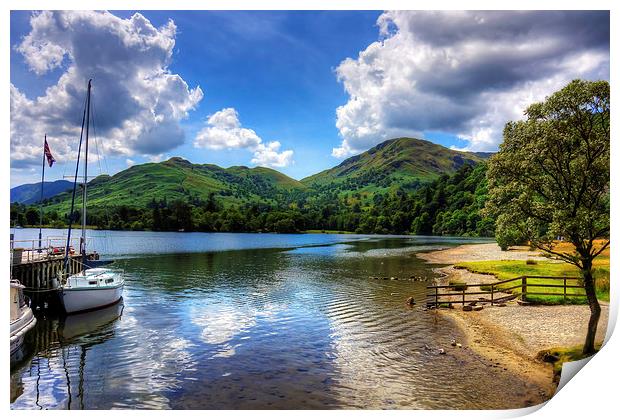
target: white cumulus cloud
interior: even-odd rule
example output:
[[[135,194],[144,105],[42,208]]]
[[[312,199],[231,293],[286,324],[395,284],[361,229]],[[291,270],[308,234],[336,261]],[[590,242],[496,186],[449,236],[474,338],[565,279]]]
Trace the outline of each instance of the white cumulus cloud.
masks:
[[[180,75],[171,73],[169,69],[175,43],[176,27],[173,20],[158,28],[138,12],[126,20],[107,12],[85,11],[45,11],[31,14],[30,31],[15,48],[23,57],[30,70],[39,76],[59,68],[63,70],[56,83],[48,87],[42,96],[31,98],[11,83],[11,160],[14,167],[24,167],[38,164],[42,139],[45,132],[55,154],[59,159],[74,159],[88,79],[93,79],[92,99],[95,133],[106,154],[130,156],[136,154],[154,156],[170,150],[183,143],[185,134],[179,123],[203,98],[201,87],[190,88]]]
[[[292,162],[293,152],[292,150],[287,150],[280,152],[279,151],[281,144],[277,141],[268,142],[267,145],[261,144],[260,143],[254,152],[254,158],[250,161],[259,166],[282,167],[286,167]]]
[[[276,167],[285,167],[293,163],[293,150],[288,150],[280,151],[281,144],[277,141],[272,141],[265,144],[262,139],[258,136],[254,130],[242,127],[237,111],[233,108],[225,108],[207,117],[206,126],[199,131],[194,140],[194,146],[200,148],[207,148],[215,150],[229,149],[227,150],[242,149],[252,151],[254,156],[250,162],[259,166]]]
[[[336,68],[336,74],[349,97],[348,102],[337,109],[337,127],[342,138],[341,146],[333,149],[333,156],[342,157],[362,151],[389,138],[401,136],[419,136],[426,131],[439,131],[455,135],[466,141],[468,150],[493,151],[501,141],[503,127],[507,121],[521,118],[526,105],[542,99],[575,78],[609,79],[609,13],[576,11],[462,11],[397,11],[384,13],[377,19],[381,37],[359,53],[358,58],[347,58]]]

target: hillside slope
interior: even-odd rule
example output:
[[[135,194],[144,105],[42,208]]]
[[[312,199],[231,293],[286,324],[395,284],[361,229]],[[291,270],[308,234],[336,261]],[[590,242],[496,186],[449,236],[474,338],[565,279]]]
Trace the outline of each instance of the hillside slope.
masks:
[[[214,196],[226,204],[239,204],[243,202],[267,202],[292,189],[306,189],[303,184],[272,169],[259,167],[251,168],[240,166],[225,168],[210,164],[194,164],[181,158],[175,157],[160,163],[149,163],[133,166],[112,176],[102,175],[90,182],[88,188],[88,205],[94,207],[119,206],[145,207],[154,201],[163,201],[172,202],[179,200],[188,202],[205,201]],[[67,210],[70,200],[70,193],[64,193],[51,198],[51,209]]]
[[[472,165],[486,160],[485,155],[452,150],[428,141],[411,138],[396,138],[382,143],[361,154],[347,159],[337,166],[301,180],[302,184],[319,186],[334,183],[350,183],[362,187],[372,184],[384,187],[394,183],[403,184],[408,184],[415,181],[426,182],[436,179],[443,174],[451,175],[466,163]]]
[[[332,168],[298,181],[270,168],[237,166],[223,168],[213,164],[194,164],[182,158],[174,157],[164,162],[135,165],[112,176],[103,175],[90,182],[88,189],[88,207],[99,208],[122,205],[138,208],[147,208],[155,202],[173,203],[179,200],[191,204],[215,200],[226,208],[232,205],[252,204],[289,205],[302,199],[314,205],[328,205],[336,199],[348,197],[351,203],[357,201],[363,208],[371,205],[377,192],[382,194],[394,189],[414,190],[444,175],[452,175],[465,165],[474,165],[486,160],[486,155],[452,150],[428,141],[410,138],[399,138],[386,141],[359,155],[349,158]],[[62,193],[51,198],[48,203],[49,210],[66,211],[70,204],[70,193]]]
[[[23,204],[33,204],[39,201],[41,197],[41,183],[24,184],[10,189],[10,202],[13,203],[15,202]],[[65,180],[59,180],[46,182],[44,184],[43,198],[45,199],[66,191],[72,188],[72,182]]]
[[[395,139],[383,143],[358,156],[346,160],[339,165],[299,182],[273,169],[238,166],[224,168],[210,164],[193,164],[181,158],[173,158],[164,162],[136,165],[112,176],[104,175],[92,180],[88,187],[88,223],[102,229],[211,231],[216,232],[295,232],[309,230],[330,230],[366,233],[489,235],[493,233],[493,220],[483,219],[479,213],[486,200],[486,155],[455,151],[418,139]],[[59,227],[66,226],[72,194],[64,192],[45,201],[43,224]],[[38,223],[38,213],[34,207],[15,203],[11,205],[12,224],[31,226]],[[79,223],[82,194],[78,194],[73,222]]]

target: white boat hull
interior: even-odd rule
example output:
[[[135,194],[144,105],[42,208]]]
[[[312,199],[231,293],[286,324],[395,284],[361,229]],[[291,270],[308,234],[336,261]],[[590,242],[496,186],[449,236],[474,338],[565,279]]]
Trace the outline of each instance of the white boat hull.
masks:
[[[119,301],[122,296],[123,286],[122,284],[115,287],[101,287],[86,289],[62,289],[60,293],[61,298],[64,308],[67,313],[72,313],[96,309],[111,305]]]
[[[117,302],[121,299],[123,290],[124,282],[122,271],[118,270],[110,270],[103,268],[88,269],[82,273],[70,276],[60,290],[60,298],[66,313],[73,313],[91,310],[111,305]]]
[[[24,307],[20,317],[10,323],[10,354],[13,355],[21,346],[23,344],[26,333],[36,325],[36,319],[30,307]]]

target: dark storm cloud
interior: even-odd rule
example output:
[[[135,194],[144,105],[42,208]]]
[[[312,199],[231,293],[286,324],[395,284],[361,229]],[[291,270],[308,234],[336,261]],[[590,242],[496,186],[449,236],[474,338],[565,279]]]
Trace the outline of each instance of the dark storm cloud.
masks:
[[[494,150],[500,141],[502,128],[506,121],[520,118],[524,107],[531,102],[542,99],[574,78],[597,79],[609,77],[609,13],[604,11],[473,11],[407,12],[385,12],[378,20],[382,38],[362,51],[357,59],[346,59],[337,69],[337,74],[350,97],[348,103],[337,109],[337,125],[343,138],[342,146],[333,150],[335,156],[346,156],[390,137],[433,131],[445,131],[467,140],[473,150]]]
[[[461,12],[413,12],[406,21],[401,29],[414,32],[419,40],[435,47],[449,46],[467,40],[499,41],[518,42],[524,40],[556,38],[561,39],[566,48],[598,48],[609,49],[609,11],[483,11]]]

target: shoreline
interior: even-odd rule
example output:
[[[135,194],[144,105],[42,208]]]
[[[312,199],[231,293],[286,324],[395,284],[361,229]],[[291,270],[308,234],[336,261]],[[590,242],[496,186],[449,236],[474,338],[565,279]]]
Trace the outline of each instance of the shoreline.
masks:
[[[521,306],[511,301],[504,307],[486,305],[481,312],[463,312],[459,304],[453,309],[442,308],[435,310],[452,321],[465,339],[463,344],[489,361],[491,366],[499,366],[531,385],[525,389],[522,398],[515,402],[515,408],[537,405],[549,400],[555,393],[557,385],[553,380],[553,369],[551,364],[537,360],[536,356],[539,351],[555,347],[567,347],[582,344],[586,333],[589,308],[585,305],[553,306]],[[530,251],[528,247],[516,247],[512,250],[502,252],[496,243],[466,244],[451,248],[415,254],[429,264],[442,266],[433,268],[434,272],[438,274],[436,280],[438,284],[447,284],[451,279],[469,283],[489,283],[497,280],[493,275],[472,273],[467,270],[453,267],[457,263],[475,261],[546,259],[536,251]],[[601,302],[602,312],[596,339],[604,339],[608,317],[608,303]]]

